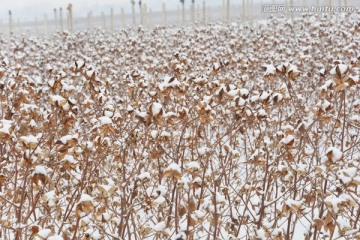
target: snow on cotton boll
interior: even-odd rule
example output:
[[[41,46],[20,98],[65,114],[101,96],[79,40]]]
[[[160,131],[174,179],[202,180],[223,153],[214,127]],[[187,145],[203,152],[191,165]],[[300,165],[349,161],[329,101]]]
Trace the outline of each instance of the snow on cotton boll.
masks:
[[[173,178],[177,180],[180,179],[181,175],[181,170],[177,163],[172,163],[165,169],[164,174],[164,176],[167,177]]]
[[[262,66],[265,71],[265,72],[263,76],[264,78],[269,80],[273,80],[276,74],[276,69],[274,65],[270,64],[267,64]]]
[[[37,185],[40,185],[40,183],[44,186],[47,180],[47,172],[44,166],[36,166],[32,175],[32,182]]]
[[[155,117],[162,114],[163,113],[162,106],[160,103],[156,102],[155,102],[151,104],[149,108],[149,112],[151,116]]]
[[[338,149],[334,147],[329,147],[326,151],[326,156],[322,158],[322,163],[324,163],[329,164],[327,165],[333,164],[341,160],[343,156],[343,153]]]
[[[27,136],[21,136],[19,139],[20,142],[25,148],[30,149],[35,149],[37,147],[39,139],[38,141],[39,136],[38,138],[38,136],[29,135]]]
[[[186,171],[187,171],[192,174],[193,174],[199,171],[200,170],[200,166],[197,162],[193,161],[191,162],[190,162],[185,165]]]
[[[80,199],[77,205],[76,206],[76,214],[78,217],[82,217],[87,215],[94,211],[95,207],[93,202],[93,198],[90,196],[86,194],[82,194]]]
[[[98,121],[99,124],[101,129],[101,132],[105,134],[105,135],[110,133],[114,131],[113,126],[113,120],[112,122],[111,118],[104,116],[103,116],[99,118]]]
[[[94,240],[98,240],[102,239],[102,235],[100,233],[98,229],[89,229],[85,232],[85,236],[86,236],[91,239]]]
[[[57,205],[58,201],[58,199],[56,195],[55,190],[48,192],[42,195],[41,199],[43,203],[47,205],[49,207],[55,207]]]
[[[10,140],[10,137],[14,129],[13,122],[8,120],[3,119],[1,120],[0,121],[0,139],[1,141],[5,141]]]
[[[70,149],[76,146],[78,142],[78,134],[73,134],[75,135],[67,135],[62,137],[58,140],[55,143],[55,150],[56,152],[65,153]]]

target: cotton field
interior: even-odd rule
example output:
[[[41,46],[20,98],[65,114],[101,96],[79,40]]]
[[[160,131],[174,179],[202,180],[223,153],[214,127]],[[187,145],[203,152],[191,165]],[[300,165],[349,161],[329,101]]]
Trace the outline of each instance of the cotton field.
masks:
[[[97,30],[72,33],[60,31],[48,37],[33,37],[22,35],[0,37],[0,239],[64,240],[73,239],[169,239],[173,240],[232,239],[360,239],[360,80],[360,13],[339,15],[303,15],[292,21],[285,18],[273,18],[252,23],[212,23],[204,26],[144,28],[140,26],[112,32]]]

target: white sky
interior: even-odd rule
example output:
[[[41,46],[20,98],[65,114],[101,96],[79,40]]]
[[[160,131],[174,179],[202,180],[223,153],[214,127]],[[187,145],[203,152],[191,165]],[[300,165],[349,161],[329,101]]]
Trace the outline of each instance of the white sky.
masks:
[[[11,8],[14,21],[18,19],[21,21],[32,21],[36,18],[42,19],[46,13],[50,20],[54,15],[53,9],[63,7],[63,14],[66,14],[66,6],[71,2],[73,6],[74,17],[85,17],[89,11],[92,11],[94,15],[99,15],[103,12],[107,13],[110,12],[110,8],[113,7],[115,14],[119,14],[122,6],[127,14],[131,12],[131,5],[130,0],[0,0],[0,20],[7,22],[9,17],[8,12]],[[142,0],[153,12],[162,10],[162,3],[166,2],[167,6],[167,10],[175,10],[180,4],[180,0]],[[206,0],[206,5],[211,6],[222,5],[222,0]],[[190,8],[191,0],[185,0],[185,6]],[[202,4],[203,0],[195,0],[195,5]],[[135,0],[136,4],[136,11],[138,11],[138,0]],[[241,0],[230,0],[234,3]]]
[[[119,14],[122,6],[127,14],[131,12],[131,0],[0,0],[0,23],[8,22],[9,17],[8,12],[11,8],[14,21],[20,20],[21,21],[33,21],[36,16],[39,20],[44,18],[44,14],[47,14],[49,20],[54,19],[54,8],[58,9],[62,6],[63,10],[64,18],[66,17],[66,8],[70,1],[73,5],[73,12],[74,18],[81,17],[85,17],[89,11],[92,11],[94,16],[100,16],[102,12],[108,15],[112,6],[115,14]],[[141,0],[154,12],[162,10],[162,3],[166,2],[167,10],[176,10],[180,4],[180,0]],[[306,1],[307,5],[319,3],[321,5],[327,4],[329,0],[293,0],[294,5],[302,6]],[[228,0],[206,0],[206,6],[222,6],[223,2]],[[275,3],[273,2],[282,3],[289,2],[289,0],[250,0],[251,2],[264,3]],[[348,6],[359,5],[360,0],[347,0]],[[344,4],[345,0],[331,0],[333,4]],[[241,4],[244,0],[230,0],[231,4]],[[185,7],[190,9],[191,0],[185,0]],[[203,0],[195,0],[196,5],[202,5]],[[138,1],[140,0],[135,0],[136,4],[136,12],[139,12]]]

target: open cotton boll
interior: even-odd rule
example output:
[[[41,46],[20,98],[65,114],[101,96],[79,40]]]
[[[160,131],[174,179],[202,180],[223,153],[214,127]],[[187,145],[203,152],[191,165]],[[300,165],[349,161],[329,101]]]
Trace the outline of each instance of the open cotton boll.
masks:
[[[324,163],[329,163],[327,162],[334,163],[342,159],[343,155],[343,153],[338,148],[334,147],[329,147],[326,151],[326,157],[322,159],[323,164]]]
[[[161,111],[162,109],[162,105],[160,103],[154,102],[151,106],[151,111],[153,116],[157,116]]]
[[[34,172],[34,173],[38,174],[47,175],[47,172],[44,166],[36,166]]]
[[[99,121],[101,126],[104,125],[111,124],[113,123],[111,119],[112,118],[110,118],[106,116],[101,116],[103,117],[99,117]]]
[[[37,236],[41,237],[43,239],[47,239],[51,233],[51,229],[41,229],[37,234]]]
[[[153,226],[153,230],[157,232],[161,232],[164,231],[165,227],[166,229],[166,223],[167,222],[163,221],[161,222],[160,222]]]

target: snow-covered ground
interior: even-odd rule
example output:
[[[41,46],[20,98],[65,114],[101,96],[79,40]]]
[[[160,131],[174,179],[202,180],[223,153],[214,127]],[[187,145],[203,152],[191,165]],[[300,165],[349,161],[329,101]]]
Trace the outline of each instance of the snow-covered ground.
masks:
[[[359,239],[360,123],[359,77],[360,73],[359,34],[359,13],[339,15],[323,14],[298,16],[295,20],[280,18],[250,22],[215,23],[178,27],[126,28],[112,32],[101,30],[56,33],[41,37],[21,35],[1,37],[0,70],[0,239],[198,239]]]

